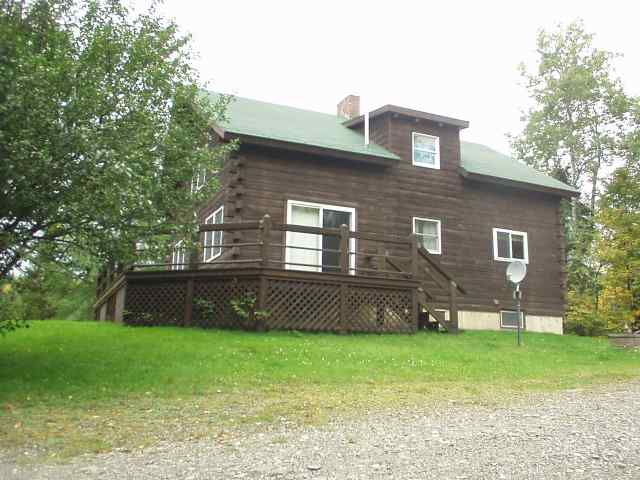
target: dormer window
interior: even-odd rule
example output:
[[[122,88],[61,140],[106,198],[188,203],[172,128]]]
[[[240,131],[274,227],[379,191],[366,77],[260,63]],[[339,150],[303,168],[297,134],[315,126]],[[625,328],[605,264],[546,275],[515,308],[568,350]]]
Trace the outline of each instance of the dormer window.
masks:
[[[417,166],[438,169],[440,168],[439,137],[415,132],[412,132],[412,163]]]

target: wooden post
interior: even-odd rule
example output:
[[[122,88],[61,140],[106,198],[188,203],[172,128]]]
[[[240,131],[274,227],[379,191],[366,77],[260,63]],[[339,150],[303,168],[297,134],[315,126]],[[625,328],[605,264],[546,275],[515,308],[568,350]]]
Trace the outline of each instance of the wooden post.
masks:
[[[262,268],[268,268],[269,264],[271,229],[271,216],[266,213],[260,221],[260,226],[258,232],[259,236],[261,263]],[[257,304],[256,306],[257,310],[267,310],[268,308],[267,302],[268,294],[268,280],[265,276],[264,272],[261,272],[259,279]],[[265,332],[266,328],[265,322],[263,318],[258,318],[256,324],[256,330]]]
[[[410,269],[410,273],[412,278],[416,278],[418,273],[418,246],[417,237],[415,234],[411,234],[409,239],[410,249],[410,263],[411,261]]]
[[[456,294],[457,294],[457,284],[453,281],[449,281],[449,310],[450,318],[449,320],[456,330],[458,329],[458,314]]]
[[[411,313],[412,325],[412,332],[418,331],[419,317],[419,308],[418,301],[417,288],[412,290],[412,309]]]
[[[194,280],[191,276],[187,281],[186,286],[185,300],[184,309],[184,324],[188,326],[192,324],[194,292]]]
[[[256,304],[256,309],[264,311],[268,308],[267,302],[268,294],[268,280],[264,274],[264,272],[261,272],[259,278],[258,292],[258,296]],[[266,331],[266,325],[263,317],[259,317],[256,320],[256,331]]]
[[[267,268],[269,265],[270,245],[271,229],[271,218],[269,214],[265,214],[260,222],[260,228],[259,232],[260,238],[260,248],[262,263],[262,268]]]
[[[346,224],[340,225],[340,269],[341,273],[349,274],[349,267],[350,263],[349,259],[350,255],[349,250],[349,228]]]
[[[201,242],[197,241],[199,242],[195,242],[194,246],[191,252],[189,269],[198,269],[203,257],[203,251]]]

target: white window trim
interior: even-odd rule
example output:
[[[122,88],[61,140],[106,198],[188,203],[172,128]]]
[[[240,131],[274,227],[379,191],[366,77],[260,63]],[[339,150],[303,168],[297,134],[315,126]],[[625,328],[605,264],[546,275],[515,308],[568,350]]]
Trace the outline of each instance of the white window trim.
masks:
[[[428,218],[420,217],[412,217],[412,223],[413,233],[420,237],[420,234],[416,234],[416,220],[422,221],[435,222],[437,223],[438,245],[438,250],[436,251],[427,250],[430,254],[441,255],[442,253],[442,237],[441,224],[441,220],[437,219]]]
[[[214,250],[216,246],[215,241],[215,233],[213,230],[212,232],[205,232],[205,239],[203,249],[203,259],[205,263],[211,262],[217,258],[222,254],[223,250],[221,247],[219,252],[207,258],[207,252],[210,252]],[[220,211],[221,213],[224,224],[224,205],[222,205],[212,213],[206,217],[204,223],[207,224],[210,219],[214,219],[214,225],[215,223],[215,218]],[[211,238],[212,242],[211,246],[207,246],[206,241],[206,233],[210,233],[212,234]],[[222,233],[221,238],[221,242],[224,243],[224,233]]]
[[[326,208],[332,210],[351,213],[349,227],[350,231],[355,231],[356,221],[356,210],[352,207],[345,207],[333,205],[310,202],[294,200],[287,200],[287,223],[291,222],[293,206],[311,207],[320,209],[320,217],[323,218],[323,210]],[[296,265],[289,265],[292,249],[285,247],[285,268],[289,270],[296,270]],[[356,255],[349,255],[349,273],[355,276],[355,265]],[[349,248],[350,252],[356,252],[356,242],[355,238],[350,238],[349,243]],[[287,232],[285,238],[285,245],[290,245],[292,232]],[[322,272],[322,265],[317,267],[316,271]],[[317,248],[322,248],[319,241]],[[320,239],[320,234],[317,239]],[[317,252],[320,254],[323,252]]]
[[[500,328],[505,329],[517,329],[517,324],[516,326],[510,325],[504,325],[503,322],[503,313],[507,312],[508,313],[517,313],[513,310],[507,310],[500,310],[499,314],[500,320]],[[525,329],[526,325],[526,319],[525,312],[521,310],[520,315],[520,323],[521,329]]]
[[[419,167],[435,169],[440,169],[440,152],[439,137],[432,135],[422,133],[418,132],[412,132],[412,164]],[[434,165],[428,165],[421,163],[417,163],[415,160],[415,140],[416,136],[423,136],[431,138],[435,140],[436,148],[436,152],[435,161]]]
[[[201,169],[196,173],[192,179],[191,184],[191,193],[195,193],[201,190],[207,182],[207,173],[206,169]],[[202,175],[202,183],[200,181]]]
[[[172,255],[171,270],[184,270],[186,267],[185,263],[186,259],[186,253],[181,246],[183,244],[183,240],[179,240],[174,246],[172,251]]]
[[[152,265],[158,263],[158,262],[148,258],[141,260],[140,257],[145,255],[148,249],[147,243],[141,240],[135,241],[136,261],[136,265]]]
[[[493,228],[493,240],[494,260],[506,262],[521,261],[527,264],[529,263],[528,246],[528,239],[527,232],[517,231],[507,229],[499,228]],[[523,236],[524,259],[513,258],[505,257],[500,257],[498,254],[498,243],[497,236],[499,232],[506,233],[510,234],[510,251],[511,249],[511,235],[514,234]]]

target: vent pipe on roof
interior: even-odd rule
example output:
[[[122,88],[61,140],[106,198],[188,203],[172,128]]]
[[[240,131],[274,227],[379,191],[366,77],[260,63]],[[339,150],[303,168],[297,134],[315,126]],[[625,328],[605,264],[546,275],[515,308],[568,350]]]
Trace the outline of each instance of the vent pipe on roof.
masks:
[[[365,146],[369,146],[370,141],[369,122],[369,112],[365,110],[364,119],[364,130],[365,142]]]

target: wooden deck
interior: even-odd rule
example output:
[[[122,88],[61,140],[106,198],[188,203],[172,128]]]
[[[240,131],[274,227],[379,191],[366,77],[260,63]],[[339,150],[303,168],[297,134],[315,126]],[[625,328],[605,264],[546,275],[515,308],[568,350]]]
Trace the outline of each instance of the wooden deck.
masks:
[[[225,252],[212,262],[202,262],[202,246],[198,244],[184,256],[190,260],[182,264],[139,264],[104,272],[99,278],[95,308],[97,319],[122,321],[132,325],[163,325],[196,326],[208,328],[279,329],[338,332],[415,332],[418,327],[419,312],[426,310],[448,331],[457,332],[457,295],[466,293],[417,242],[415,235],[406,238],[382,236],[350,231],[344,226],[334,229],[272,223],[268,215],[260,221],[201,226],[201,232],[224,231],[224,243],[218,246]],[[332,264],[303,264],[286,262],[285,248],[301,248],[323,252],[328,250],[286,245],[286,232],[337,236],[341,248],[331,251]],[[446,297],[450,317],[448,321],[431,304]],[[351,239],[357,239],[355,251],[350,249]],[[238,303],[247,314],[238,314]]]

